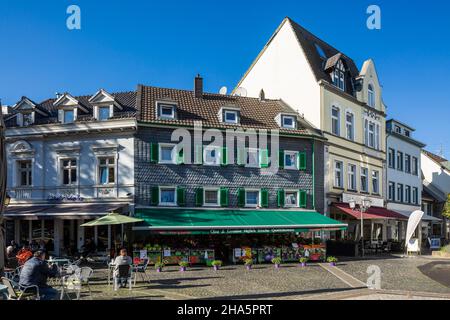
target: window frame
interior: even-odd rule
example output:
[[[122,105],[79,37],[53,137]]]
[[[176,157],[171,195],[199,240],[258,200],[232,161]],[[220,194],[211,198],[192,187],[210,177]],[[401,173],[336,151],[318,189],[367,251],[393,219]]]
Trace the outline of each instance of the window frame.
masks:
[[[361,167],[360,170],[360,182],[361,186],[360,188],[361,192],[368,193],[369,191],[369,168],[365,167]],[[364,176],[365,178],[365,187],[362,180],[362,179]],[[363,174],[363,173],[365,169],[365,174]]]
[[[299,165],[298,161],[299,153],[298,151],[293,151],[285,150],[284,153],[284,157],[283,161],[284,169],[291,170],[299,170]],[[289,155],[294,155],[295,160],[293,165],[289,166],[286,165],[286,156]]]
[[[115,185],[117,180],[117,169],[116,171],[117,160],[115,156],[110,156],[104,155],[106,156],[101,156],[97,157],[97,184],[103,186],[111,185]],[[106,167],[107,171],[107,183],[102,183],[101,180],[101,169]],[[111,169],[111,167],[114,171],[114,180],[113,182],[109,182],[110,178],[109,169]],[[101,160],[106,160],[106,164],[101,164]],[[109,163],[111,159],[115,162],[111,163]]]
[[[343,187],[343,181],[344,169],[344,165],[343,161],[335,160],[334,159],[333,176],[334,180],[333,184],[334,188],[337,188],[342,189]],[[337,179],[337,175],[336,174],[339,170],[339,174],[340,172],[339,184],[336,184]],[[340,166],[340,169],[338,170],[336,166],[339,162]]]
[[[158,206],[178,206],[177,201],[177,187],[173,186],[159,186],[159,201]],[[173,189],[174,195],[174,202],[163,202],[162,199],[162,191],[165,190],[169,190]]]
[[[176,164],[176,144],[168,143],[158,143],[158,163],[161,164]],[[162,157],[162,148],[172,147],[171,158],[171,160],[163,160]]]
[[[388,148],[388,167],[394,169],[395,169],[396,157],[396,153],[395,149],[391,148]]]
[[[300,194],[299,190],[290,189],[286,189],[285,191],[284,189],[284,207],[287,208],[299,208],[300,204],[299,202],[300,200]],[[288,192],[289,194],[294,193],[296,196],[296,205],[289,204],[288,205],[286,200]]]
[[[246,158],[246,165],[251,168],[259,168],[260,166],[261,161],[260,156],[260,149],[258,148],[245,148]],[[250,164],[250,160],[249,153],[251,152],[256,152],[256,157],[257,161],[256,165]]]
[[[62,112],[62,116],[63,124],[70,124],[74,123],[76,119],[75,118],[75,110],[74,108],[72,109],[63,109]],[[72,113],[72,121],[66,121],[66,113],[67,113],[70,112]]]
[[[420,204],[419,203],[419,196],[418,189],[417,187],[413,187],[412,190],[412,203],[416,205]]]
[[[396,186],[395,182],[389,181],[388,184],[388,200],[391,201],[395,201],[396,199]]]
[[[287,115],[281,115],[281,126],[284,128],[291,129],[295,129],[296,127],[296,118],[295,116]],[[290,125],[286,125],[285,122],[286,119],[290,119],[292,120],[292,124]]]
[[[372,170],[372,194],[376,195],[380,195],[380,175],[378,170]],[[374,183],[375,179],[377,181],[377,185],[376,183],[377,189],[375,192]],[[376,178],[376,179],[373,178],[377,177]],[[376,172],[376,176],[375,174]]]
[[[333,71],[333,85],[344,92],[346,89],[345,80],[346,82],[345,72],[346,74],[345,66],[342,60],[340,59],[336,64]]]
[[[16,171],[17,177],[17,182],[16,186],[22,188],[32,187],[33,185],[33,160],[31,159],[21,159],[16,161],[16,167],[17,173]],[[25,173],[26,180],[27,182],[26,184],[22,184],[22,174]],[[21,168],[21,163],[26,163],[28,167],[24,168]]]
[[[157,102],[157,111],[158,119],[169,120],[174,120],[176,116],[176,111],[177,105],[166,102]],[[169,115],[163,115],[163,111],[162,113],[163,108],[170,108],[171,110],[171,114]]]
[[[233,124],[238,124],[239,122],[239,112],[236,110],[228,109],[224,109],[223,112],[223,121],[224,123]],[[227,114],[234,114],[235,118],[235,121],[231,121],[227,120]]]
[[[416,157],[412,156],[412,167],[411,174],[415,176],[418,176],[419,166],[419,161],[418,157]]]
[[[98,106],[97,109],[98,117],[98,121],[108,121],[110,119],[111,115],[111,106]],[[108,109],[108,117],[106,119],[102,119],[101,114],[103,113],[100,111]]]
[[[400,151],[397,151],[397,167],[396,169],[403,172],[404,170],[404,153]]]
[[[245,195],[245,205],[243,206],[251,208],[256,208],[261,206],[261,190],[259,189],[248,189],[246,188],[244,193]],[[255,204],[250,204],[248,203],[248,199],[247,194],[250,192],[257,192],[257,203]]]
[[[60,185],[63,186],[74,186],[78,185],[79,175],[79,158],[77,157],[67,157],[59,159],[60,163],[59,173],[60,175]],[[64,171],[68,169],[68,175],[69,183],[67,184],[64,183]],[[75,170],[75,180],[73,183],[72,180],[72,170]],[[64,166],[64,161],[69,161],[69,165],[68,166]],[[77,161],[75,165],[72,164],[73,161]]]
[[[331,132],[333,135],[340,136],[340,108],[334,105],[331,108]],[[333,115],[333,111],[337,111],[337,116],[335,116]],[[332,129],[335,127],[337,131],[338,132],[336,132]],[[336,124],[334,127],[334,123],[336,122]]]
[[[213,146],[209,145],[210,146],[205,146],[203,149],[203,165],[210,166],[220,166],[221,164],[221,159],[222,147],[217,146]],[[207,153],[213,150],[214,150],[215,152],[214,163],[207,161]]]
[[[411,201],[411,191],[412,189],[410,185],[405,185],[404,190],[404,199],[405,203],[409,204],[413,203]]]
[[[206,207],[220,207],[220,188],[214,187],[205,187],[207,188],[203,188],[203,206]],[[206,203],[206,192],[210,192],[211,191],[215,191],[217,196],[217,202],[213,204],[214,203]]]
[[[405,153],[404,156],[404,163],[405,161],[404,168],[404,172],[410,174],[411,172],[411,155]]]
[[[368,87],[368,103],[367,103],[369,107],[375,108],[376,104],[375,91],[374,86],[371,84],[369,84]]]
[[[347,169],[347,190],[352,191],[357,191],[357,166],[353,164],[349,163],[348,162]],[[353,186],[350,185],[353,184]]]
[[[346,138],[351,141],[354,141],[355,139],[355,125],[354,127],[355,122],[355,118],[354,113],[350,111],[346,111],[345,119],[346,127]],[[348,118],[349,114],[351,116],[351,120],[349,123]],[[350,132],[350,137],[349,135]],[[350,126],[350,130],[349,128]]]

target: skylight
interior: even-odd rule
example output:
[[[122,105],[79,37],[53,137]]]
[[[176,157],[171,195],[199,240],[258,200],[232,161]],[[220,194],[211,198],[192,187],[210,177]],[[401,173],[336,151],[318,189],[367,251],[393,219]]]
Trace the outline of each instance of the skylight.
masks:
[[[316,43],[315,42],[315,46],[318,53],[322,59],[327,59],[327,57],[325,53],[321,47]]]

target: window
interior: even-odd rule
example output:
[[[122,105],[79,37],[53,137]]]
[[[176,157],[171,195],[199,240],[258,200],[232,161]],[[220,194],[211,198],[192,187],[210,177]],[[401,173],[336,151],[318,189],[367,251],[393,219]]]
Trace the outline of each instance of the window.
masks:
[[[31,186],[32,184],[32,162],[31,160],[28,160],[24,161],[18,161],[17,166],[18,164],[18,185],[21,186]]]
[[[373,86],[370,84],[369,83],[368,90],[368,105],[371,107],[375,108],[375,94]]]
[[[403,184],[399,184],[398,182],[397,187],[397,202],[403,202]]]
[[[418,200],[418,189],[417,187],[413,187],[412,195],[413,203],[417,205],[419,203]]]
[[[405,202],[407,203],[411,203],[411,186],[405,186]]]
[[[174,119],[175,117],[175,110],[176,106],[175,105],[165,104],[158,104],[158,107],[159,117],[163,119]]]
[[[392,201],[395,201],[395,183],[393,182],[389,182],[388,193],[388,199]]]
[[[410,137],[410,131],[408,130],[404,130],[404,132],[405,136]]]
[[[233,110],[225,110],[224,113],[224,122],[227,123],[234,123],[234,124],[238,123],[238,112]]]
[[[77,183],[77,160],[75,159],[66,159],[61,161],[62,163],[62,184],[65,185],[72,185]]]
[[[375,124],[371,122],[369,122],[368,134],[369,136],[369,146],[373,148],[375,147]]]
[[[414,157],[412,157],[412,174],[417,176],[418,174],[418,158]]]
[[[73,123],[74,121],[74,110],[64,110],[63,113],[64,117],[63,119],[65,124],[69,123]]]
[[[372,171],[372,193],[374,194],[378,194],[380,193],[379,188],[379,172],[377,171]]]
[[[339,108],[333,106],[332,109],[331,122],[332,120],[332,133],[336,135],[340,135],[340,112]]]
[[[346,114],[346,138],[350,140],[354,140],[354,116],[352,113],[348,112]]]
[[[379,124],[369,120],[365,119],[364,123],[365,139],[365,144],[370,147],[375,149],[379,149],[380,147],[380,126]]]
[[[411,173],[411,156],[407,154],[405,154],[405,172],[407,173]]]
[[[28,126],[32,124],[33,124],[33,114],[31,113],[24,113],[22,114],[23,122],[22,121],[23,125],[24,126]]]
[[[175,163],[175,145],[171,144],[160,144],[159,147],[160,148],[159,153],[160,158],[159,159],[159,163],[162,163],[171,164]]]
[[[219,206],[219,189],[205,189],[204,192],[204,205],[207,206]]]
[[[99,158],[99,184],[103,185],[108,184],[113,184],[115,181],[115,159],[114,157],[110,157],[108,158]]]
[[[289,128],[294,129],[296,126],[295,117],[291,116],[282,116],[282,127],[287,128]]]
[[[204,150],[204,164],[207,165],[220,165],[220,149],[219,147],[211,146],[206,146]]]
[[[342,60],[339,60],[334,69],[333,76],[333,84],[337,87],[343,91],[345,91],[345,68],[343,63]]]
[[[391,168],[395,168],[395,150],[391,148],[389,148],[388,153],[388,166]]]
[[[252,207],[257,207],[259,204],[259,190],[245,190],[245,206]]]
[[[284,168],[287,169],[298,169],[297,156],[298,158],[298,152],[292,151],[284,151]]]
[[[356,190],[356,166],[351,164],[349,164],[348,167],[348,189],[351,190]]]
[[[176,205],[176,188],[172,187],[161,187],[160,190],[160,199],[159,204],[162,205]]]
[[[399,171],[403,171],[403,153],[399,151],[397,151],[397,168]]]
[[[259,150],[257,149],[247,149],[247,163],[249,167],[259,167]]]
[[[364,192],[368,192],[368,169],[366,168],[361,168],[361,191]]]
[[[401,134],[401,127],[400,127],[396,125],[394,127],[395,132]]]
[[[105,121],[109,119],[110,117],[110,108],[109,106],[107,107],[99,107],[98,112],[98,120],[101,121]]]
[[[298,207],[298,191],[285,191],[285,206],[288,207]]]
[[[343,187],[343,178],[342,174],[343,174],[342,170],[343,168],[343,163],[339,161],[335,161],[335,165],[334,176],[335,180],[334,181],[334,187],[341,188]]]

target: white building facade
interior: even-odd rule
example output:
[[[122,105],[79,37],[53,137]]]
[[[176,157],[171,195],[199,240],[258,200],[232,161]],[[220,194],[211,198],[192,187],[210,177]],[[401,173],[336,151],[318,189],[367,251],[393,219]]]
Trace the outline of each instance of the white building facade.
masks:
[[[112,232],[111,227],[82,228],[80,224],[112,212],[126,213],[133,210],[134,184],[134,134],[136,130],[135,112],[136,96],[135,92],[128,92],[111,94],[101,89],[95,95],[75,97],[66,94],[38,103],[24,97],[12,108],[12,114],[6,118],[6,144],[8,167],[7,192],[12,201],[5,211],[7,238],[21,244],[33,241],[46,245],[47,250],[57,255],[81,249],[86,239],[91,239],[102,249],[106,250],[112,247]]]

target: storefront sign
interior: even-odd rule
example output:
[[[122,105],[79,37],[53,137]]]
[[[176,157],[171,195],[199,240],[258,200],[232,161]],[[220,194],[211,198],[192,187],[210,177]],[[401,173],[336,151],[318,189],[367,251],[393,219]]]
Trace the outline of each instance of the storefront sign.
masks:
[[[430,240],[430,249],[440,249],[441,247],[441,239],[439,238],[433,238],[431,239]]]

